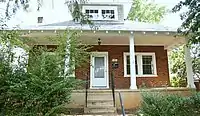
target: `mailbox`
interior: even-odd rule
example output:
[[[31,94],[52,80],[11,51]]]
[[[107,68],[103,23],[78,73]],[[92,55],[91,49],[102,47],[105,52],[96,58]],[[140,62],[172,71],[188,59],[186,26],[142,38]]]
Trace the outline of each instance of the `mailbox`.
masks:
[[[119,67],[118,59],[112,59],[112,68],[115,69]]]

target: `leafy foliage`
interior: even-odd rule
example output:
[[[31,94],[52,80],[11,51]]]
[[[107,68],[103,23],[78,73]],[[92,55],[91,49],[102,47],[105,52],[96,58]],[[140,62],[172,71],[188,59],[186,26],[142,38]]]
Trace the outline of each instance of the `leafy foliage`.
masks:
[[[24,11],[25,10],[29,7],[29,0],[1,0],[0,2],[1,4],[1,2],[6,4],[5,14],[7,18],[10,18],[11,15],[15,14],[17,10],[21,7],[23,7]],[[38,7],[39,5],[39,1],[41,0],[38,0]]]
[[[170,79],[171,86],[176,87],[186,87],[187,85],[187,81],[186,77],[183,77],[175,76],[173,77],[172,77],[171,81]]]
[[[184,47],[185,46],[180,46],[182,47],[179,47],[171,51],[170,56],[171,71],[173,74],[177,74],[178,77],[182,77],[186,78],[186,66],[184,58],[185,58]]]
[[[160,22],[160,21],[164,16],[167,12],[167,10],[165,6],[160,6],[151,1],[150,3],[149,0],[133,0],[133,2],[131,10],[128,16],[128,19],[133,20],[137,20],[143,22],[157,23]]]
[[[172,74],[176,74],[176,76],[172,78],[171,82],[172,84],[172,86],[186,86],[187,80],[186,65],[185,61],[185,57],[184,46],[181,46],[171,51],[169,56],[170,62],[170,69]],[[192,57],[192,61],[194,76],[196,78],[200,78],[200,59],[199,55],[200,55],[199,51],[200,47],[199,45],[194,45],[192,46],[191,47],[191,53],[193,54]]]
[[[80,4],[79,5],[78,1],[74,0],[76,1],[69,3],[65,3],[68,4],[68,7],[70,11],[73,18],[73,21],[78,22],[81,24],[93,24],[91,20],[89,20],[89,19],[86,15],[82,13],[82,10]],[[86,0],[80,0],[79,2],[82,4],[86,3]]]
[[[185,7],[189,9],[185,11],[187,12],[185,12],[181,14],[181,18],[183,21],[181,28],[179,28],[178,32],[189,38],[190,42],[189,40],[190,45],[191,43],[198,44],[200,41],[200,29],[199,31],[200,23],[200,1],[198,0],[184,0],[180,1],[173,9],[172,8],[173,12],[178,12]]]
[[[143,99],[141,107],[139,113],[144,115],[145,116],[199,116],[200,112],[198,102],[199,104],[200,97],[200,93],[196,93],[189,97],[184,97],[179,95],[171,94],[165,95],[161,93],[156,92],[154,93],[143,93],[142,96]]]
[[[66,108],[64,106],[70,102],[70,96],[73,89],[74,89],[83,82],[76,79],[71,75],[74,70],[73,69],[74,66],[84,66],[81,64],[87,63],[85,58],[90,54],[87,51],[87,45],[83,45],[76,39],[79,37],[78,33],[69,31],[63,34],[60,34],[56,37],[51,39],[57,41],[58,45],[56,49],[49,49],[45,46],[35,47],[31,50],[29,52],[30,55],[28,64],[25,62],[18,62],[21,66],[13,70],[12,60],[13,54],[11,50],[5,47],[7,51],[1,49],[0,68],[0,108],[2,113],[3,111],[5,115],[12,116],[34,116],[36,115],[41,116],[46,115],[44,116],[55,115],[61,113],[60,109]],[[66,73],[64,72],[65,64],[65,58],[70,56],[72,62],[67,64],[70,70]],[[15,37],[14,34],[7,31],[3,37],[10,34]],[[73,52],[72,54],[66,54],[66,48]],[[65,41],[69,40],[71,46],[67,47],[69,43]],[[66,35],[70,35],[67,40],[66,39]],[[16,40],[17,38],[20,36],[16,36]]]

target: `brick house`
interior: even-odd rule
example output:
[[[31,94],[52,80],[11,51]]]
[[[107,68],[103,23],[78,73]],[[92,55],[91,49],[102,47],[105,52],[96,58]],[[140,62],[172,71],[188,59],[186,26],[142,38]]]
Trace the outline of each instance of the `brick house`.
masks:
[[[157,24],[151,24],[140,22],[133,22],[126,20],[128,15],[127,8],[122,4],[116,2],[110,3],[102,2],[100,3],[96,2],[92,3],[85,3],[81,5],[82,10],[95,24],[92,28],[88,25],[80,25],[79,23],[72,21],[66,21],[54,23],[44,24],[43,25],[42,20],[45,20],[45,17],[38,17],[38,23],[42,23],[38,26],[23,27],[23,30],[28,30],[31,32],[29,35],[36,37],[48,36],[57,31],[62,31],[66,29],[79,30],[81,34],[80,39],[84,42],[94,46],[91,50],[92,53],[90,59],[90,66],[88,63],[88,71],[90,82],[90,88],[95,89],[109,89],[111,85],[110,86],[111,73],[113,70],[116,88],[123,89],[136,89],[142,86],[151,87],[161,87],[169,85],[169,79],[168,52],[169,50],[177,45],[185,43],[185,39],[181,37],[176,36],[176,29],[174,29]],[[194,88],[192,74],[190,63],[191,63],[188,50],[186,47],[186,55],[188,78],[188,86]],[[75,76],[79,79],[85,80],[87,78],[76,68]],[[115,68],[116,69],[112,69],[113,63],[117,64]],[[50,43],[44,43],[40,42],[47,45]]]

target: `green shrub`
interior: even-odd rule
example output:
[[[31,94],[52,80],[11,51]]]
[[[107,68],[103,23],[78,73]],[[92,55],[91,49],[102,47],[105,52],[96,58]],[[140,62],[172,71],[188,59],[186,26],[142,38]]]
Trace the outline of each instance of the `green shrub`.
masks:
[[[176,76],[172,78],[170,82],[171,84],[171,86],[176,87],[186,87],[187,86],[187,82],[186,78]]]
[[[143,99],[141,107],[139,111],[138,110],[138,115],[143,114],[143,116],[199,116],[200,112],[200,94],[198,93],[196,93],[190,97],[185,97],[177,95],[172,94],[164,95],[158,92],[153,92],[155,93],[143,93],[142,95]]]

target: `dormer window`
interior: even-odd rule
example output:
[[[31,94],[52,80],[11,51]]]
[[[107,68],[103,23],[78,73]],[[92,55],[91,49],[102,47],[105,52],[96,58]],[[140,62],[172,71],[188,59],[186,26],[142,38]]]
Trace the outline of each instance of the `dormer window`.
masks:
[[[115,15],[114,10],[102,10],[102,15],[103,19],[115,19]]]
[[[86,17],[87,15],[89,19],[92,20],[118,20],[117,6],[83,6],[83,13],[85,13]]]
[[[37,19],[37,23],[43,23],[43,17],[38,17]]]
[[[88,9],[86,10],[85,11],[86,16],[87,15],[89,19],[98,19],[99,18],[99,14],[98,10],[93,9],[95,10],[89,9],[91,10]]]

